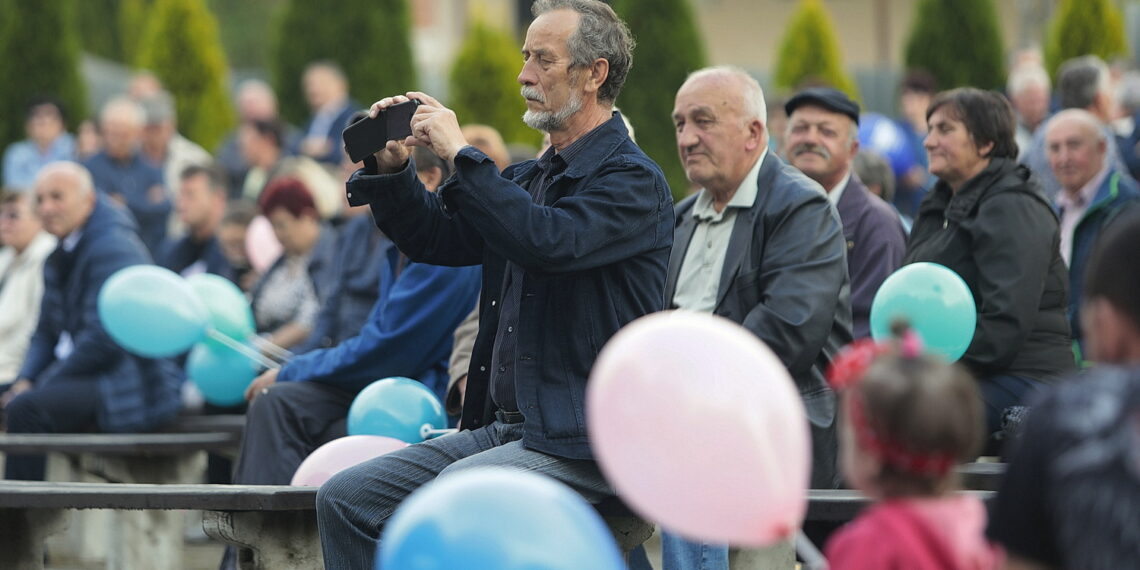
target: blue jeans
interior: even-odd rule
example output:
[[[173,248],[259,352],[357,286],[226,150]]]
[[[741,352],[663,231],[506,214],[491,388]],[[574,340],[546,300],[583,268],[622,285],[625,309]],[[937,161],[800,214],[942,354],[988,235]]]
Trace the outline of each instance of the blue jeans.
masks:
[[[407,495],[439,476],[470,468],[493,466],[507,467],[540,473],[566,484],[594,504],[613,494],[594,461],[562,458],[527,449],[522,445],[523,424],[503,424],[495,422],[482,428],[460,432],[404,448],[340,472],[322,486],[317,494],[317,514],[326,568],[372,570],[383,525]]]
[[[692,541],[664,530],[661,537],[663,570],[728,570],[728,553],[729,549],[727,545],[716,545]]]

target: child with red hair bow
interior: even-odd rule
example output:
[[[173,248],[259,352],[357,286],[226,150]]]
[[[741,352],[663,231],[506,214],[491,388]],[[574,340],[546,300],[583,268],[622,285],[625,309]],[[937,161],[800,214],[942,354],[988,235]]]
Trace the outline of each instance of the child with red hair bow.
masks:
[[[841,394],[840,461],[847,483],[878,501],[832,537],[825,551],[832,570],[890,569],[939,570],[983,570],[1000,567],[1002,554],[984,538],[985,508],[976,497],[955,493],[958,487],[954,464],[974,459],[983,441],[984,425],[982,403],[973,378],[961,367],[922,353],[920,339],[904,326],[897,326],[893,341],[879,344],[869,339],[851,344],[839,354],[828,374],[829,383]]]

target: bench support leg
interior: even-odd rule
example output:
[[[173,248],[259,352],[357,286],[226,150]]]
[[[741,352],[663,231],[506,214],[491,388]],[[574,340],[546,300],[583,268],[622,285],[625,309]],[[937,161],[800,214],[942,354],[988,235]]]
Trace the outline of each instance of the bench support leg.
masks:
[[[0,509],[0,567],[42,570],[44,566],[44,541],[48,536],[64,529],[68,523],[67,511],[59,509]]]
[[[733,569],[748,570],[785,570],[795,568],[795,551],[792,542],[784,541],[765,548],[745,549],[731,548],[729,552],[729,567]]]
[[[162,561],[162,566],[170,570],[178,570],[182,568],[183,554],[183,518],[182,511],[165,510],[121,510],[113,513],[115,525],[111,533],[111,548],[107,558],[106,568],[120,570],[140,570],[155,567],[156,561]]]
[[[224,512],[208,511],[204,513],[203,527],[207,535],[214,539],[252,551],[252,559],[239,553],[238,565],[242,570],[285,569],[319,569],[324,567],[319,537],[315,510],[299,511],[250,511]]]

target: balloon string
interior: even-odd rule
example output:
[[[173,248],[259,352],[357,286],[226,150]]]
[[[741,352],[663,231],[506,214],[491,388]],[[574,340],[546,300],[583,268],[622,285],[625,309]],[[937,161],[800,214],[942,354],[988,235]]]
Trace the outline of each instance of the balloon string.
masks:
[[[254,335],[250,337],[252,342],[257,345],[258,349],[269,354],[273,358],[278,361],[283,362],[287,361],[293,358],[293,353],[259,336]]]
[[[266,357],[259,352],[239,342],[220,332],[212,328],[207,331],[207,335],[213,339],[269,369],[277,370],[280,366],[278,363]]]
[[[814,544],[805,535],[802,530],[798,530],[795,537],[795,550],[803,561],[803,566],[804,570],[828,570],[829,566],[827,560]]]

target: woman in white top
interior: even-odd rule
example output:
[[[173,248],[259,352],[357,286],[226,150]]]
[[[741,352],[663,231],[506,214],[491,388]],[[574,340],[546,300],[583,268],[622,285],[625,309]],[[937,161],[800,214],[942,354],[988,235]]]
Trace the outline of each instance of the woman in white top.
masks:
[[[0,383],[14,380],[19,371],[30,338],[37,324],[43,291],[43,264],[56,246],[56,238],[43,230],[32,206],[34,198],[30,193],[10,193],[0,199],[0,257]]]

